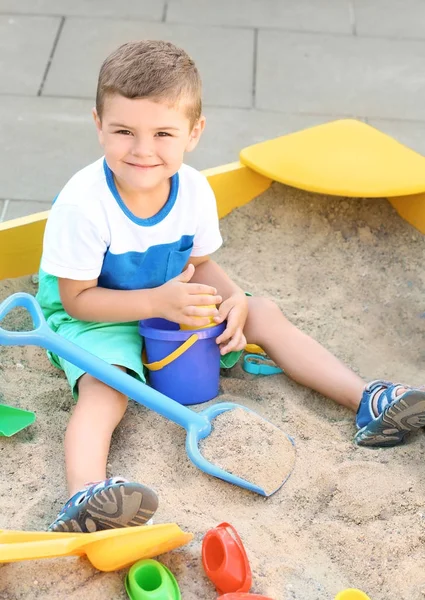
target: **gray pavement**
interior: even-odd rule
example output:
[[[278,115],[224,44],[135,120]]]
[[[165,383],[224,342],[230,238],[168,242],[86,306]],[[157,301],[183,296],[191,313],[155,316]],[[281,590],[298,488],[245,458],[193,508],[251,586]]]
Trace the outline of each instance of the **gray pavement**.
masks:
[[[48,209],[55,196],[73,172],[101,156],[91,118],[97,74],[101,63],[109,52],[125,41],[144,38],[167,39],[186,48],[198,63],[204,81],[204,99],[207,128],[199,146],[186,162],[201,169],[237,160],[239,150],[247,145],[342,117],[356,117],[366,121],[425,155],[425,1],[418,0],[119,0],[0,0],[0,221]]]

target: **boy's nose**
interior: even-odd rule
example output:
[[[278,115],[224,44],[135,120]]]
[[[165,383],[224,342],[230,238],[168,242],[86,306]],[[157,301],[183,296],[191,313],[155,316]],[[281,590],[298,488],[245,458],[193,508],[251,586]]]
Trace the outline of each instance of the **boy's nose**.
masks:
[[[154,152],[152,146],[149,142],[145,141],[139,140],[134,145],[132,149],[132,154],[135,156],[142,157],[146,157],[153,156]]]

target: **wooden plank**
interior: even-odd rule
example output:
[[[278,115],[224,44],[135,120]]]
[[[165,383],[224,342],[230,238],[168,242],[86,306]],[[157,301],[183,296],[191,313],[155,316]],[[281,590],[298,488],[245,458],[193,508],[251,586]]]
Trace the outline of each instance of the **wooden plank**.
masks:
[[[42,249],[43,236],[48,213],[47,211],[25,217],[13,220],[0,224],[0,279],[17,277],[34,273],[38,271]]]
[[[425,234],[425,193],[422,193],[413,195],[393,197],[388,199],[392,206],[396,209],[400,216],[416,228],[423,234]]]
[[[219,218],[222,218],[236,208],[246,204],[269,188],[272,182],[272,180],[257,173],[239,162],[235,162],[219,167],[210,169],[203,171],[215,193],[218,208]]]

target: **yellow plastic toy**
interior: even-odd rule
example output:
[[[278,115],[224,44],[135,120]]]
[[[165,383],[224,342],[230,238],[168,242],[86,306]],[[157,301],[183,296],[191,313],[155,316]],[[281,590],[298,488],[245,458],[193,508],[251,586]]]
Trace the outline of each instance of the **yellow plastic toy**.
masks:
[[[245,347],[245,351],[248,353],[259,354],[263,354],[265,355],[266,353],[261,347],[255,344],[247,344]]]
[[[118,570],[128,566],[143,558],[152,558],[188,543],[193,539],[193,534],[184,532],[175,524],[159,524],[101,531],[93,533],[79,533],[33,532],[0,530],[0,563],[66,556],[82,556],[86,555],[94,567],[101,571],[109,571]]]
[[[372,600],[365,593],[357,589],[350,588],[339,592],[335,598],[335,600]]]
[[[210,322],[206,325],[200,326],[195,327],[182,324],[180,324],[180,329],[183,330],[189,330],[187,331],[193,330],[209,328],[215,326],[217,323],[214,322],[213,317],[209,317]],[[203,308],[214,308],[215,310],[216,306],[214,305],[205,305],[207,306],[203,306]],[[203,318],[201,317],[193,317],[196,318]]]
[[[360,121],[348,119],[335,121],[257,144],[243,149],[240,154],[241,162],[261,174],[276,181],[304,190],[326,194],[354,197],[389,197],[413,195],[425,191],[425,157],[404,146],[389,136]]]

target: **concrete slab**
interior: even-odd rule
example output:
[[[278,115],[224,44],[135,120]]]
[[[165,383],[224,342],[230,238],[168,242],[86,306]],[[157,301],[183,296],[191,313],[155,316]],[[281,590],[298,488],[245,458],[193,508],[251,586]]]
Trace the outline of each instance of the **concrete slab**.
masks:
[[[118,2],[115,0],[71,0],[30,0],[2,0],[0,7],[0,13],[58,15],[63,16],[110,17],[126,18],[131,17],[142,18],[150,20],[161,20],[163,16],[165,1],[163,0],[130,0],[121,0]]]
[[[256,108],[298,113],[340,114],[368,117],[421,120],[425,120],[425,42],[364,38],[358,37],[284,33],[280,31],[259,30],[256,87]]]
[[[299,0],[295,2],[283,2],[279,0],[231,0],[213,0],[169,0],[166,20],[170,22],[185,23],[201,23],[211,25],[236,26],[262,28],[279,28],[287,30],[351,33],[351,21],[348,0]]]
[[[6,221],[33,214],[45,211],[51,209],[51,202],[33,202],[18,200],[14,200],[12,201],[6,201],[6,208],[5,213],[3,216],[3,221]]]
[[[33,98],[2,96],[0,100],[0,162],[0,198],[7,198],[13,200],[42,201],[51,202],[69,178],[79,169],[98,158],[101,154],[91,116],[92,102],[85,100],[72,100],[37,97]]]
[[[391,136],[403,144],[411,148],[417,152],[425,156],[425,122],[422,122],[395,120],[372,119],[368,121],[370,125]]]
[[[254,39],[254,32],[250,30],[196,26],[174,25],[125,20],[95,19],[80,19],[72,17],[66,20],[47,79],[44,91],[45,95],[94,98],[98,72],[101,64],[108,54],[121,44],[131,40],[144,38],[165,39],[182,46],[193,56],[199,66],[204,82],[204,96],[206,103],[218,105],[250,107],[252,102]]]
[[[2,93],[28,95],[36,95],[40,87],[54,42],[61,20],[57,17],[0,16],[0,88]]]
[[[354,0],[354,11],[358,35],[384,36],[425,39],[425,5],[423,0]]]
[[[207,120],[206,129],[197,147],[193,152],[186,155],[186,162],[198,169],[203,169],[217,166],[238,160],[240,150],[246,146],[320,124],[337,118],[291,114],[252,110],[205,107],[205,113]]]

